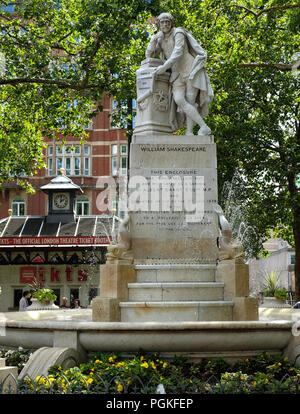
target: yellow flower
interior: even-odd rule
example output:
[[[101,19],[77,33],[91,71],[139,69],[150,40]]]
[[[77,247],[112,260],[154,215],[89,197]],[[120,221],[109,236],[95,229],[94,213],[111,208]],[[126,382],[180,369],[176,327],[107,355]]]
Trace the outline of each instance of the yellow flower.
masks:
[[[288,359],[288,357],[284,357],[284,361],[287,361]]]
[[[163,364],[163,368],[166,368],[167,364],[165,361]]]
[[[96,363],[101,363],[103,362],[97,359],[95,362]]]
[[[140,361],[143,361],[145,359],[144,356],[141,356],[140,359]]]
[[[147,362],[145,362],[139,366],[143,367],[148,368],[149,366]]]
[[[123,361],[119,362],[116,364],[116,367],[119,367],[125,365],[125,362],[121,362]]]
[[[248,364],[249,361],[246,357],[245,362],[247,362]]]
[[[114,362],[114,358],[112,357],[110,357],[108,361],[110,362]]]
[[[90,377],[87,381],[88,384],[91,384],[93,381],[92,377],[91,379]]]
[[[116,381],[116,383],[118,386],[117,387],[117,391],[120,392],[123,390],[123,385],[118,381]]]
[[[153,369],[156,370],[157,369],[155,364],[152,360],[150,363]]]

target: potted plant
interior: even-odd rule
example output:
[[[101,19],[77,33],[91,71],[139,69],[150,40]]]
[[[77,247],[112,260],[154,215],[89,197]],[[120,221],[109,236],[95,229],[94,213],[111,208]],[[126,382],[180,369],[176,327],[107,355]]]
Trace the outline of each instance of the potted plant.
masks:
[[[38,279],[34,278],[33,283],[29,285],[34,292],[32,295],[31,299],[32,303],[26,310],[52,310],[59,309],[59,307],[54,304],[54,302],[57,298],[57,297],[52,290],[44,287],[41,281],[37,281],[37,280]]]
[[[265,277],[265,281],[263,287],[263,307],[289,307],[289,305],[285,303],[288,298],[287,289],[280,287],[278,274],[277,276],[274,270]]]

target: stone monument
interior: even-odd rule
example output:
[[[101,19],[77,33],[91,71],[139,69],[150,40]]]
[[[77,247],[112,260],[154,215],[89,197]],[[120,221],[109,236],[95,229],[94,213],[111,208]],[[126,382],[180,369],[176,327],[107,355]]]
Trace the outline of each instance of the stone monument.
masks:
[[[128,187],[128,207],[131,215],[126,224],[129,230],[130,242],[121,255],[133,258],[133,263],[123,261],[113,253],[115,246],[108,247],[107,264],[101,267],[100,296],[93,301],[93,320],[134,322],[157,321],[199,321],[254,320],[258,318],[257,302],[249,297],[248,273],[243,262],[235,263],[242,258],[239,249],[232,245],[230,232],[221,225],[223,215],[218,205],[216,146],[210,129],[203,120],[208,114],[209,103],[213,100],[213,93],[205,66],[207,57],[204,50],[186,29],[174,27],[174,19],[169,13],[163,13],[157,18],[159,32],[152,37],[146,51],[146,58],[137,71],[137,110],[136,123],[130,150],[130,169]],[[216,266],[220,259],[231,259],[229,267]],[[186,126],[186,135],[175,135],[175,131]],[[195,126],[199,126],[198,135],[192,134]]]

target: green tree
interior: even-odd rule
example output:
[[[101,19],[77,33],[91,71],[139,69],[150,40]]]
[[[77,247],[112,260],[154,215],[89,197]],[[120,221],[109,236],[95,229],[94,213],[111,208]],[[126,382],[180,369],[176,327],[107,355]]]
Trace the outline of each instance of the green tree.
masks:
[[[265,3],[259,0],[238,2],[234,1],[199,1],[171,0],[165,2],[165,9],[175,16],[177,23],[189,29],[208,52],[209,59],[207,65],[215,93],[215,98],[210,110],[208,122],[215,136],[218,155],[218,175],[220,194],[220,202],[229,213],[239,206],[242,217],[256,231],[256,241],[262,240],[270,235],[270,230],[274,230],[295,246],[296,254],[295,274],[296,278],[296,298],[300,301],[300,191],[296,184],[300,171],[300,127],[299,123],[300,87],[300,73],[296,70],[300,61],[296,54],[299,50],[300,38],[300,4],[293,1],[273,0]],[[252,239],[252,254],[257,253],[262,247],[261,243],[254,245]]]
[[[0,184],[15,179],[28,186],[28,182],[22,179],[22,175],[30,176],[44,166],[43,153],[43,136],[52,137],[59,140],[63,139],[69,135],[83,139],[87,138],[84,128],[101,109],[101,99],[104,93],[116,95],[120,100],[133,95],[134,79],[134,70],[141,58],[141,51],[147,37],[147,19],[156,12],[159,1],[139,0],[131,2],[124,0],[99,1],[93,0],[21,0],[10,3],[0,0]]]

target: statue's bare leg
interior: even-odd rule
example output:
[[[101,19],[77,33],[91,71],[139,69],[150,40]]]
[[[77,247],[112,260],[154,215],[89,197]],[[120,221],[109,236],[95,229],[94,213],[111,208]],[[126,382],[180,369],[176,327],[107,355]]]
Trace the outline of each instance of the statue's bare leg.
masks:
[[[211,133],[211,129],[207,126],[195,107],[186,100],[185,93],[185,87],[174,87],[173,90],[173,96],[176,103],[182,110],[186,115],[187,119],[190,118],[192,121],[200,126],[199,135],[206,135]],[[188,127],[190,133],[191,121],[188,121],[189,123]]]

